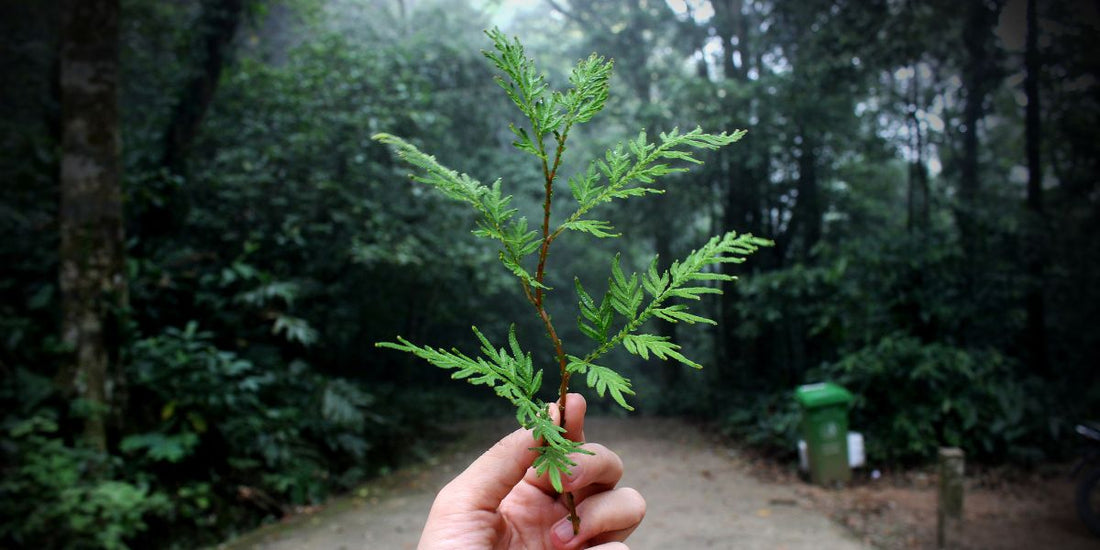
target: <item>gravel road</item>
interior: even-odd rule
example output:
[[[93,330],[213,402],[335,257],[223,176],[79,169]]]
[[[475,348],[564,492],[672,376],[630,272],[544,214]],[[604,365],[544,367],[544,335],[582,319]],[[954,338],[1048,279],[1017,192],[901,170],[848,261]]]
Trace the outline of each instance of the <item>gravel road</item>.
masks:
[[[787,486],[765,483],[749,476],[733,449],[713,442],[693,426],[676,419],[591,417],[585,421],[587,439],[607,445],[624,459],[626,473],[620,485],[637,488],[647,500],[647,517],[628,542],[632,550],[731,549],[758,550],[852,550],[868,548],[839,526],[824,517]],[[367,549],[392,550],[414,549],[435,492],[495,439],[512,428],[503,422],[481,422],[478,431],[493,434],[493,438],[465,437],[460,445],[423,465],[395,472],[316,512],[256,531],[220,548],[231,550]]]

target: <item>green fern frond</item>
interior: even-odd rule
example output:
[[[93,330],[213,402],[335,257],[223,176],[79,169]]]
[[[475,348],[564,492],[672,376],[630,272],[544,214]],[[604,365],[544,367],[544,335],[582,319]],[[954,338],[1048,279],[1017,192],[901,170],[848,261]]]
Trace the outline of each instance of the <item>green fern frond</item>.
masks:
[[[644,359],[648,359],[651,354],[662,360],[673,359],[693,368],[701,369],[701,365],[690,360],[679,353],[680,346],[669,341],[669,337],[646,334],[637,335],[628,334],[623,339],[624,347],[627,351]]]
[[[559,493],[563,493],[562,476],[567,475],[576,463],[568,457],[574,454],[582,454],[593,455],[594,453],[583,448],[583,444],[566,439],[560,433],[557,438],[561,441],[550,444],[551,439],[544,439],[547,444],[533,449],[538,453],[532,465],[538,475],[548,475],[552,486]]]
[[[487,187],[466,174],[461,174],[439,164],[433,156],[423,153],[413,145],[398,137],[385,133],[379,133],[372,136],[373,140],[392,146],[400,157],[413,166],[420,169],[421,173],[411,175],[414,180],[434,187],[449,198],[467,203],[482,211],[481,200],[482,195],[488,191]]]
[[[375,346],[394,349],[411,353],[442,369],[453,370],[452,379],[465,379],[473,385],[486,385],[494,388],[497,394],[507,399],[523,411],[521,423],[528,426],[532,409],[542,408],[534,396],[541,386],[542,370],[534,371],[529,353],[523,353],[518,344],[513,326],[508,333],[509,347],[496,349],[476,327],[471,328],[481,344],[482,357],[472,358],[455,349],[449,351],[425,346],[418,346],[399,336],[396,342],[380,342]]]
[[[596,220],[575,220],[575,221],[564,223],[562,227],[568,230],[574,230],[584,232],[592,235],[598,238],[615,238],[622,235],[619,233],[612,233],[614,229],[609,222]]]
[[[493,42],[494,51],[485,51],[481,52],[499,69],[505,73],[505,77],[497,76],[493,78],[518,108],[529,118],[542,121],[546,116],[541,111],[549,107],[545,94],[548,87],[544,75],[537,70],[533,61],[527,57],[523,46],[517,38],[510,40],[498,29],[486,30],[486,34]],[[536,127],[536,138],[540,140],[543,135],[556,128],[548,126]]]
[[[412,179],[431,186],[445,196],[470,205],[480,214],[473,234],[498,242],[500,263],[521,281],[524,292],[550,335],[563,378],[559,398],[564,401],[570,374],[585,374],[587,385],[631,411],[625,397],[634,395],[630,380],[594,362],[619,345],[643,359],[655,357],[701,368],[666,337],[638,332],[648,320],[714,324],[713,320],[697,314],[681,301],[700,301],[703,295],[722,293],[714,284],[735,279],[721,270],[723,263],[736,263],[770,241],[732,232],[720,235],[665,270],[660,270],[655,256],[644,273],[625,273],[617,254],[612,261],[608,289],[598,302],[574,279],[579,309],[577,328],[597,346],[583,357],[566,354],[544,304],[547,253],[555,239],[564,231],[578,231],[600,239],[620,236],[609,222],[586,217],[591,210],[606,202],[665,192],[654,185],[658,180],[702,162],[695,154],[728,145],[744,137],[745,130],[710,135],[697,128],[681,135],[678,129],[658,134],[655,142],[643,131],[613,147],[568,180],[576,206],[556,229],[549,226],[554,188],[571,127],[589,121],[605,107],[614,63],[594,54],[577,62],[569,77],[570,89],[553,92],[519,41],[495,29],[486,32],[493,48],[483,53],[502,74],[493,78],[530,122],[526,127],[509,124],[517,150],[539,157],[545,181],[541,231],[531,227],[512,205],[513,197],[504,193],[500,179],[488,186],[465,174],[449,169],[401,138],[382,133],[373,138],[392,147],[400,157],[418,170]],[[538,454],[533,466],[539,475],[547,475],[555,490],[562,491],[562,478],[575,464],[570,455],[587,452],[580,443],[565,438],[566,430],[553,421],[547,404],[535,397],[542,383],[543,370],[534,368],[530,354],[520,348],[513,325],[506,346],[497,348],[475,326],[473,330],[481,345],[476,358],[457,351],[417,345],[397,336],[397,342],[383,342],[376,345],[411,353],[471,384],[488,386],[515,406],[517,422],[532,432]],[[331,398],[330,411],[344,410],[347,403]],[[537,271],[530,272],[531,256],[537,256]],[[551,135],[556,147],[546,150],[546,137]],[[575,528],[578,520],[571,508]]]
[[[542,441],[542,445],[538,448],[540,462],[536,460],[536,469],[541,464],[543,469],[564,466],[564,470],[553,469],[551,475],[560,478],[562,473],[568,473],[568,466],[575,465],[567,456],[577,453],[591,453],[581,448],[579,443],[564,438],[565,430],[555,423],[549,414],[548,405],[535,397],[542,383],[543,370],[534,370],[530,354],[523,352],[518,343],[513,325],[509,332],[507,347],[496,348],[476,327],[471,328],[481,344],[481,357],[473,358],[457,350],[445,350],[413,344],[400,336],[397,342],[379,342],[376,346],[411,353],[442,369],[453,370],[452,379],[464,379],[472,385],[486,385],[493,388],[496,394],[510,401],[516,408],[516,419],[521,426],[532,431],[534,441]]]
[[[670,268],[662,272],[657,267],[657,257],[653,258],[645,275],[640,278],[635,273],[627,277],[622,270],[618,256],[612,261],[609,293],[615,310],[624,320],[622,328],[610,339],[597,340],[601,344],[578,362],[590,364],[622,343],[629,352],[646,359],[651,354],[661,359],[672,359],[694,368],[701,368],[700,364],[690,360],[681,354],[678,346],[653,335],[634,335],[653,316],[669,322],[678,322],[716,324],[713,320],[689,312],[686,304],[664,304],[668,300],[674,298],[700,299],[702,294],[721,294],[720,288],[699,286],[697,281],[729,281],[734,277],[710,269],[725,263],[738,263],[761,246],[771,246],[771,241],[750,235],[731,232],[713,237],[700,249],[692,251],[684,260],[674,262]],[[592,298],[579,292],[581,314],[591,310]],[[652,297],[649,303],[639,311],[642,300],[642,288]],[[592,322],[590,313],[584,317]],[[578,281],[577,288],[582,288]]]
[[[598,306],[583,287],[578,278],[574,278],[575,286],[579,301],[579,307],[581,314],[578,318],[578,328],[583,334],[601,344],[607,342],[614,317],[614,309],[610,300],[606,294]]]
[[[617,254],[612,263],[612,275],[609,287],[609,293],[612,305],[617,312],[627,318],[633,317],[644,299],[643,293],[636,274],[632,273],[628,280],[621,268],[619,255]]]
[[[620,375],[612,369],[595,364],[573,356],[569,356],[568,372],[587,375],[586,380],[588,386],[596,390],[598,395],[602,398],[606,392],[622,407],[630,412],[635,409],[625,401],[624,395],[636,395],[631,386],[630,380]]]
[[[650,194],[662,194],[663,190],[646,186],[667,175],[688,170],[682,167],[673,167],[661,160],[682,161],[694,164],[702,164],[700,160],[695,157],[692,150],[713,150],[740,140],[746,134],[746,130],[738,130],[731,133],[709,134],[697,128],[683,135],[675,128],[669,132],[659,134],[660,144],[649,142],[644,130],[626,144],[620,143],[605,153],[604,158],[593,161],[582,175],[574,175],[569,181],[571,190],[578,204],[576,211],[568,217],[556,233],[563,231],[568,225],[581,219],[588,211],[605,202]]]
[[[609,83],[613,67],[613,62],[593,53],[586,59],[579,62],[572,72],[569,80],[573,87],[560,100],[569,113],[571,123],[585,123],[592,119],[596,114],[602,110],[609,96]]]

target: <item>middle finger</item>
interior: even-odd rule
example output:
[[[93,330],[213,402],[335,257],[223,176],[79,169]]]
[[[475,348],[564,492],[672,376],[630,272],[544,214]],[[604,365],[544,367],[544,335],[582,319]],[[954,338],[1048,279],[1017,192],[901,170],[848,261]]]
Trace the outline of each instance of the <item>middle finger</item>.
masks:
[[[577,464],[571,468],[570,475],[562,478],[563,491],[573,492],[577,503],[593,493],[609,490],[614,487],[623,476],[623,463],[619,456],[606,447],[596,443],[587,443],[583,447],[594,455],[576,454],[569,456]],[[559,493],[553,489],[548,475],[537,475],[533,469],[529,469],[525,477],[526,481],[548,495],[555,496]]]

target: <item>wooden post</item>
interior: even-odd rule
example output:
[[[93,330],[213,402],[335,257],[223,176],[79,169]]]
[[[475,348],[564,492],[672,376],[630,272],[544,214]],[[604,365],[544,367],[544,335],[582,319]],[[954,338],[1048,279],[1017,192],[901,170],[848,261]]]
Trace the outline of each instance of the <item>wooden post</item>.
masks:
[[[961,449],[955,448],[940,448],[938,455],[939,489],[938,500],[937,547],[941,550],[948,548],[947,539],[949,530],[954,535],[958,532],[963,515],[965,455]]]

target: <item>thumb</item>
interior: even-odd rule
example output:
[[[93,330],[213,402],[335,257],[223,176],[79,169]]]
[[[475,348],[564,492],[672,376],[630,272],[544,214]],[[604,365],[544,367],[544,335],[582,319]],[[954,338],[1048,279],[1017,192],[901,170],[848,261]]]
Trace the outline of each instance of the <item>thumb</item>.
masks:
[[[538,455],[532,448],[539,446],[543,442],[534,440],[531,430],[518,429],[502,439],[478,458],[443,490],[452,495],[468,510],[485,510],[494,511],[511,491],[524,477]],[[580,394],[570,393],[567,397],[567,437],[577,441],[583,441],[584,416],[586,411],[586,402]],[[557,405],[551,403],[549,412],[554,421],[558,422]]]
[[[538,444],[533,438],[530,430],[518,429],[505,437],[484,453],[450,483],[444,490],[459,496],[470,510],[496,510],[500,503],[523,478],[538,454],[530,449]]]

